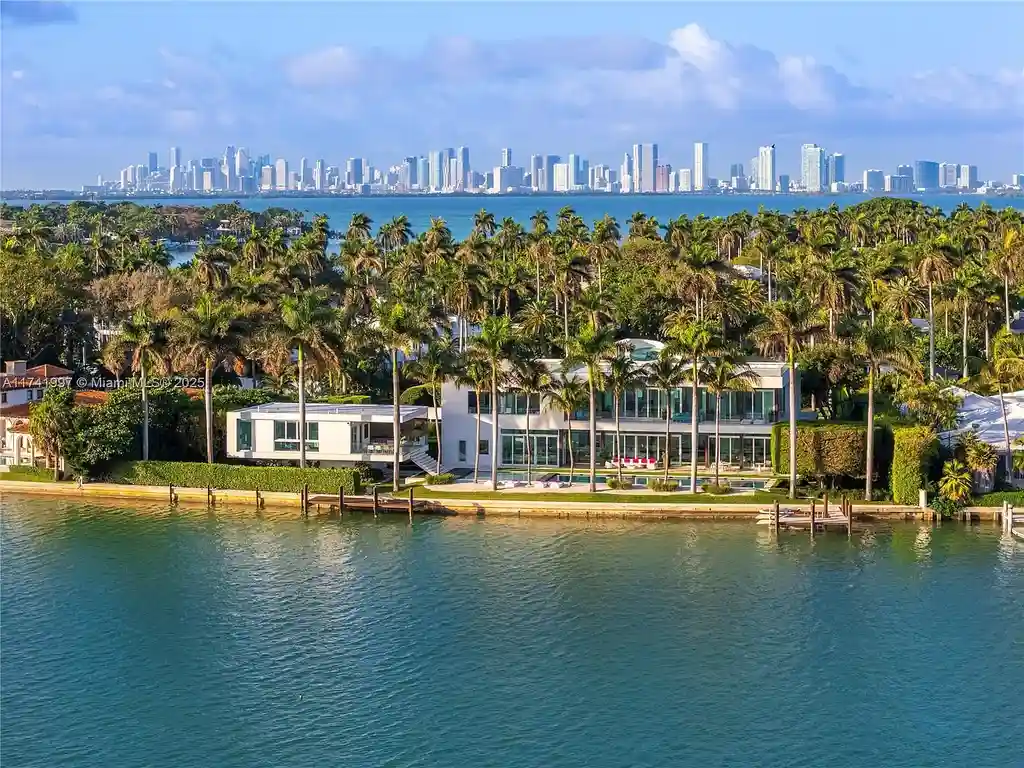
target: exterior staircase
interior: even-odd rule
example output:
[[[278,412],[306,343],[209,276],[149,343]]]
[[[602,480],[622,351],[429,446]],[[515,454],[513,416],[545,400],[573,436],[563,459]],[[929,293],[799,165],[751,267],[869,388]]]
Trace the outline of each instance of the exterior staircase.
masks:
[[[416,446],[403,451],[403,459],[411,461],[426,473],[431,474],[438,473],[437,463],[436,459],[430,456],[425,446]],[[452,468],[442,463],[439,473],[445,473],[450,472]]]

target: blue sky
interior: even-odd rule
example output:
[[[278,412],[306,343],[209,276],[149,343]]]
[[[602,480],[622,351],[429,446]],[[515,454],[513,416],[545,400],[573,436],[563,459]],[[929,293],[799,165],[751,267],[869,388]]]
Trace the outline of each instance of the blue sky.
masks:
[[[493,167],[501,146],[511,146],[519,163],[532,153],[579,154],[615,165],[633,142],[657,141],[664,159],[676,167],[691,166],[693,141],[709,141],[711,175],[724,175],[732,162],[748,163],[761,143],[777,144],[780,172],[796,173],[799,144],[812,141],[847,155],[848,174],[920,159],[977,163],[984,180],[1024,171],[1024,3],[819,3],[389,2],[157,2],[56,2],[0,0],[0,187],[79,187],[158,150],[164,163],[169,145],[181,145],[187,158],[219,154],[227,143],[292,159],[324,157],[331,165],[359,155],[382,167],[438,147],[468,145],[475,168]]]

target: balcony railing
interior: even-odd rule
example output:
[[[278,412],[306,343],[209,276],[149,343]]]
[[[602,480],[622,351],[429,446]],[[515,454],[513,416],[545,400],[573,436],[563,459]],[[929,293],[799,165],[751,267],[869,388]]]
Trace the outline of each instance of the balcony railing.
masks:
[[[394,439],[389,438],[374,438],[365,443],[361,452],[371,454],[395,454],[395,449]],[[424,448],[428,445],[425,437],[416,437],[414,438],[402,438],[400,441],[400,447],[402,451]]]

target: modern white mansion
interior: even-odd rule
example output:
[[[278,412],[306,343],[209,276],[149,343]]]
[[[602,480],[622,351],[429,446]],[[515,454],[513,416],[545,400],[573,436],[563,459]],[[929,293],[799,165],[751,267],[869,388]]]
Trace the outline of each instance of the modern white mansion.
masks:
[[[589,462],[589,428],[587,407],[572,415],[571,426],[563,413],[551,410],[541,397],[509,391],[500,396],[496,415],[487,392],[481,393],[447,382],[442,389],[441,418],[444,471],[472,470],[478,451],[481,469],[489,469],[494,459],[502,469],[526,465],[526,420],[529,411],[532,464],[541,467],[568,466],[570,439],[577,467]],[[721,463],[738,469],[759,470],[771,468],[770,437],[772,424],[787,419],[789,376],[783,361],[747,360],[757,379],[751,392],[727,392],[721,400]],[[315,404],[307,406],[307,459],[325,462],[392,462],[392,405],[339,406]],[[673,465],[689,464],[691,453],[692,386],[684,384],[670,391],[646,388],[626,393],[620,405],[621,457],[625,459],[661,459],[665,451],[665,407],[671,408],[669,444]],[[228,413],[228,454],[240,458],[295,460],[298,456],[298,405],[291,403],[275,403]],[[425,471],[436,471],[436,463],[426,455],[425,438],[429,408],[401,405],[402,459],[414,462]],[[699,436],[696,448],[700,466],[711,468],[719,455],[714,440],[716,399],[701,387],[698,391]],[[597,457],[599,467],[614,457],[615,420],[611,392],[597,393]],[[663,346],[660,342],[633,339],[620,342],[641,366],[654,360]],[[493,418],[499,419],[499,445],[491,445]],[[565,372],[570,376],[587,379],[583,368]],[[556,374],[561,360],[543,361]],[[480,440],[477,444],[478,417]]]

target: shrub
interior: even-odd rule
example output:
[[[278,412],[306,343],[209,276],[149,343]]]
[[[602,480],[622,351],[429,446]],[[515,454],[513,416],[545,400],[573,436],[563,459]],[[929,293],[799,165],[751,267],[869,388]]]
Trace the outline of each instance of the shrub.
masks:
[[[1000,491],[992,492],[980,495],[975,498],[972,503],[977,506],[994,507],[1001,507],[1004,501],[1008,502],[1012,506],[1024,509],[1024,491]]]
[[[184,487],[208,487],[229,490],[249,490],[297,492],[307,483],[310,491],[321,493],[336,493],[341,486],[348,494],[358,494],[362,486],[359,473],[353,468],[316,469],[281,466],[274,467],[186,462],[139,461],[120,464],[112,474],[113,481],[135,485],[172,485]]]
[[[454,483],[454,475],[451,473],[442,473],[440,474],[430,474],[426,475],[425,484],[428,485],[444,485]]]
[[[919,499],[919,490],[926,486],[930,463],[938,453],[938,441],[935,432],[928,426],[897,427],[893,433],[893,458],[890,479],[893,502],[897,504],[916,505]]]
[[[322,398],[318,398],[316,402],[326,403],[339,405],[356,404],[368,404],[371,396],[363,394],[347,394],[345,395],[330,395]]]
[[[628,479],[624,479],[621,481],[615,477],[609,477],[606,482],[608,488],[615,490],[631,490],[634,486],[632,480]]]
[[[939,496],[932,501],[931,508],[941,518],[946,519],[956,517],[963,510],[963,505],[961,502],[941,496]]]
[[[366,462],[356,462],[353,467],[358,473],[362,483],[368,485],[372,485],[381,481],[383,477],[383,470],[372,466]]]
[[[956,459],[952,459],[944,463],[942,476],[939,482],[939,490],[942,496],[963,505],[970,498],[972,490],[972,475],[970,469],[962,462]]]
[[[828,477],[864,477],[866,461],[866,424],[806,423],[797,425],[797,473],[802,476],[822,479]],[[773,470],[778,474],[789,474],[789,424],[777,423],[772,428],[771,447]],[[891,433],[887,425],[877,424],[875,428],[874,453],[874,468],[883,478],[888,474],[892,453]]]
[[[0,480],[24,481],[39,482],[53,482],[53,470],[33,466],[10,466],[6,472],[0,474]]]
[[[679,490],[680,486],[679,485],[678,480],[672,478],[668,479],[660,478],[652,478],[647,482],[647,487],[653,491],[658,492],[671,492]]]
[[[704,492],[711,494],[721,495],[730,493],[733,490],[727,482],[721,482],[717,484],[713,483],[709,483],[703,486]]]

